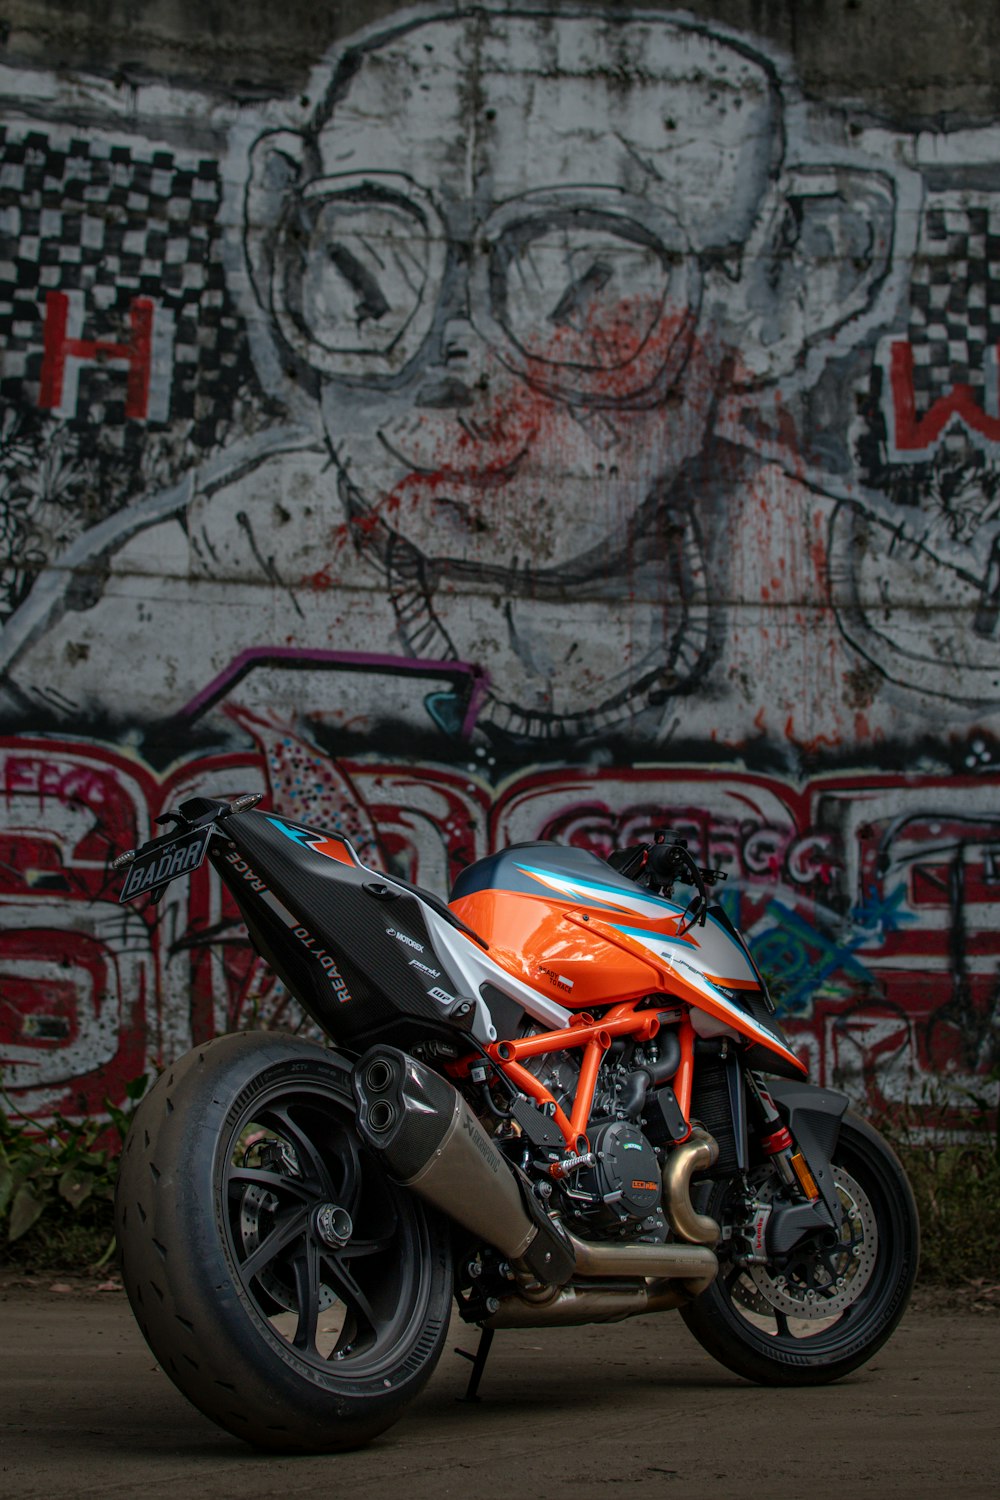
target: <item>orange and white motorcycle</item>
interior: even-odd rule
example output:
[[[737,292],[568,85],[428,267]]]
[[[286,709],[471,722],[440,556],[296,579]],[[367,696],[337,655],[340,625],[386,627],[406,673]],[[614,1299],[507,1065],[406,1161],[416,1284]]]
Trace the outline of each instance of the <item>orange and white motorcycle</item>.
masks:
[[[267,1448],[313,1451],[358,1446],[388,1426],[426,1383],[441,1353],[453,1304],[483,1331],[469,1384],[475,1393],[495,1330],[606,1322],[675,1307],[699,1342],[728,1368],[754,1381],[795,1385],[833,1381],[869,1359],[899,1323],[917,1271],[918,1225],[912,1195],[896,1156],[839,1092],[812,1086],[778,1022],[748,947],[709,893],[722,872],[700,870],[683,844],[663,837],[610,858],[551,843],[520,844],[475,863],[460,876],[449,902],[364,865],[345,837],[256,809],[251,797],[184,802],[169,833],[127,856],[123,900],[154,898],[207,857],[235,898],[254,947],[329,1039],[329,1046],[269,1031],[229,1035],[197,1048],[164,1072],[139,1108],[124,1150],[117,1197],[118,1236],[127,1294],[155,1357],[194,1404],[228,1430]]]

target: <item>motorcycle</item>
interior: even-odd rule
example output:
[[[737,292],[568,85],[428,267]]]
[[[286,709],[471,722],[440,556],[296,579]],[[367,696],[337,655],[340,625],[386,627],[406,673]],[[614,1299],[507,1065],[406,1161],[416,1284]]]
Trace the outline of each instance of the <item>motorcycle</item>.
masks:
[[[893,1151],[837,1090],[813,1086],[782,1029],[748,946],[711,893],[724,872],[700,868],[684,843],[665,832],[609,858],[547,841],[514,845],[462,871],[448,901],[365,864],[345,836],[264,811],[247,795],[228,801],[193,797],[168,816],[170,830],[115,862],[127,870],[121,900],[153,899],[208,859],[235,900],[252,945],[330,1042],[265,1031],[226,1035],[199,1046],[164,1071],[139,1107],[123,1151],[115,1208],[123,1280],[139,1325],[159,1363],[196,1407],[227,1430],[262,1448],[312,1452],[360,1446],[388,1427],[426,1384],[443,1350],[453,1303],[481,1333],[468,1391],[474,1397],[495,1331],[607,1322],[675,1308],[701,1346],[736,1375],[765,1384],[812,1385],[837,1380],[869,1359],[898,1325],[915,1279],[920,1233],[912,1194]]]

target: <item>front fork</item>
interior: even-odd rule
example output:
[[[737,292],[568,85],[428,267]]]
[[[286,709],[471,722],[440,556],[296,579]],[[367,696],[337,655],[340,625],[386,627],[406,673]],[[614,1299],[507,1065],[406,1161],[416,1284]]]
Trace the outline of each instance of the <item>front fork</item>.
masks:
[[[821,1200],[821,1192],[808,1163],[778,1111],[770,1093],[760,1079],[748,1070],[745,1075],[747,1090],[757,1109],[758,1144],[784,1186],[783,1202],[761,1196],[760,1191],[749,1190],[745,1196],[743,1221],[735,1236],[737,1242],[742,1241],[741,1250],[734,1245],[736,1262],[746,1266],[772,1263],[775,1257],[774,1237],[782,1241],[782,1250],[787,1252],[801,1235],[817,1231],[826,1234],[833,1230],[832,1220]],[[785,1220],[776,1237],[770,1221],[775,1212]]]
[[[747,1086],[759,1109],[762,1122],[760,1145],[765,1156],[769,1157],[786,1185],[810,1202],[820,1198],[820,1190],[802,1153],[797,1147],[789,1130],[784,1124],[771,1096],[755,1075],[748,1071],[746,1075]]]

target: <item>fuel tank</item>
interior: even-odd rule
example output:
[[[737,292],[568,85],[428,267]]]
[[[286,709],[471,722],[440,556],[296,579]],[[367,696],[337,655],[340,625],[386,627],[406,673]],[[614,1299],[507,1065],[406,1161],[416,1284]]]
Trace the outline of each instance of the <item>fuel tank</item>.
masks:
[[[451,893],[450,908],[489,942],[492,957],[522,979],[557,997],[567,1008],[580,1009],[634,999],[662,988],[665,970],[695,989],[735,988],[761,990],[757,975],[739,939],[711,915],[704,925],[683,932],[684,908],[639,887],[589,851],[541,842],[514,846],[476,863],[460,874]]]
[[[761,979],[743,942],[720,907],[710,908],[703,924],[687,926],[684,907],[641,888],[591,852],[548,842],[517,844],[473,864],[457,878],[449,903],[453,912],[488,941],[492,959],[519,979],[573,1010],[587,1010],[659,993],[673,995],[696,1009],[704,1019],[695,1025],[704,1034],[730,1029],[783,1055],[797,1076],[803,1071],[771,1013]]]

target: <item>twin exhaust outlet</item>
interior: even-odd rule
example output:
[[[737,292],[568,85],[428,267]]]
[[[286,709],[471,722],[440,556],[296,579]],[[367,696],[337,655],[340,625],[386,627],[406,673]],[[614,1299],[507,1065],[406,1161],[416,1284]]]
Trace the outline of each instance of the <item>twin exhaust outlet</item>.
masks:
[[[372,1048],[356,1065],[353,1079],[359,1132],[367,1145],[380,1156],[389,1176],[505,1255],[528,1288],[503,1301],[487,1326],[508,1327],[612,1320],[680,1305],[703,1290],[715,1277],[719,1265],[712,1248],[721,1233],[715,1220],[695,1211],[688,1191],[692,1174],[711,1165],[719,1154],[715,1141],[703,1131],[673,1150],[664,1169],[665,1208],[681,1243],[593,1243],[580,1240],[547,1214],[523,1176],[501,1155],[457,1090],[437,1073],[393,1047]],[[587,1287],[587,1280],[642,1282],[621,1288]]]

